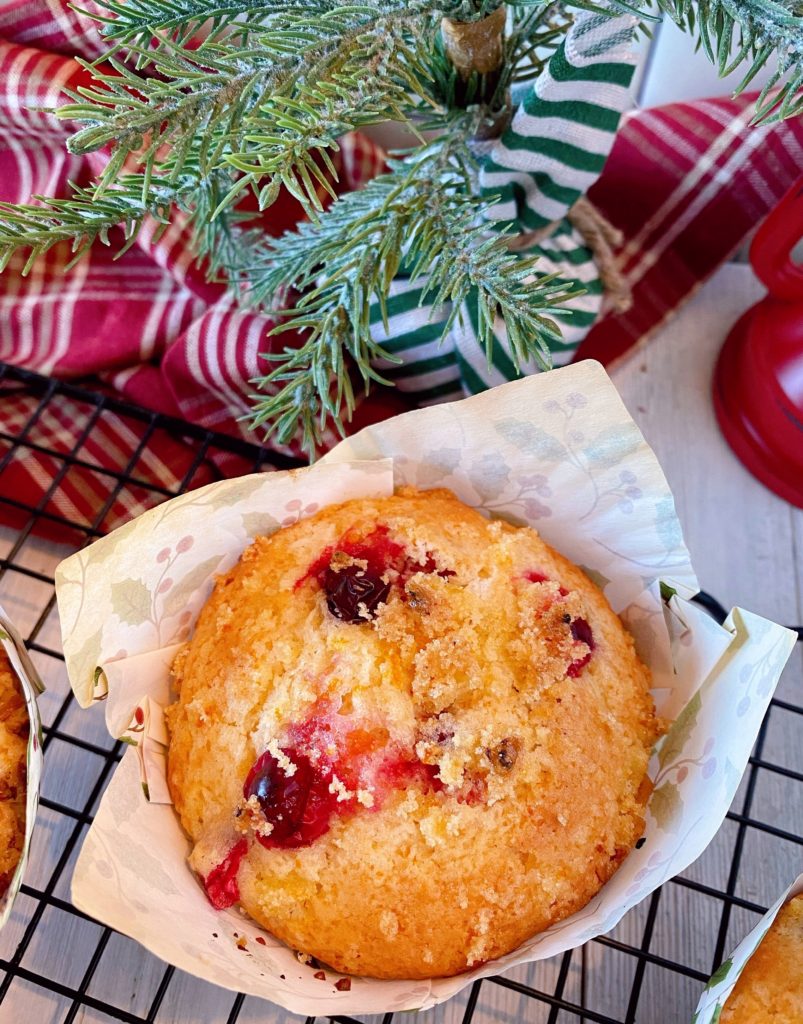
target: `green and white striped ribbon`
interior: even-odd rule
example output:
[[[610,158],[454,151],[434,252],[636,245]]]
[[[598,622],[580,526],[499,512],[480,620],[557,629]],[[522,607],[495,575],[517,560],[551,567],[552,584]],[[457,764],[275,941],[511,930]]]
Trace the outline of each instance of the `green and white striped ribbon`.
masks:
[[[585,291],[553,316],[560,321],[563,339],[551,347],[555,366],[568,363],[600,312],[603,289],[591,251],[566,216],[573,203],[590,188],[603,169],[622,113],[631,103],[629,85],[636,65],[631,43],[635,19],[627,14],[612,18],[583,11],[534,84],[515,97],[515,114],[500,139],[489,141],[481,154],[480,193],[501,198],[487,210],[488,221],[530,231],[558,221],[555,230],[527,253],[538,253],[541,274],[557,273],[565,284]],[[388,302],[389,330],[385,331],[378,305],[372,308],[372,332],[387,350],[403,360],[401,365],[378,359],[375,367],[424,406],[476,393],[519,376],[511,359],[502,318],[494,326],[495,342],[490,368],[477,338],[477,299],[469,296],[448,336],[441,342],[443,328],[452,308],[422,304],[423,279],[413,282],[400,276],[392,284]],[[522,368],[524,373],[537,372],[535,362]]]

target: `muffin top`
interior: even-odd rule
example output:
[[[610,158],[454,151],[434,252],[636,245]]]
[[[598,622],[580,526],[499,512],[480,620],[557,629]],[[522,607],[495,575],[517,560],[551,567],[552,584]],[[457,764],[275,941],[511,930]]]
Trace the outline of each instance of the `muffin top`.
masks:
[[[26,763],[29,723],[27,710],[18,679],[12,668],[5,650],[0,645],[0,899],[6,893],[21,855],[24,843],[26,800]]]
[[[745,966],[724,1006],[720,1019],[721,1024],[799,1024],[803,1019],[803,893],[788,902],[781,908],[769,930]]]
[[[253,543],[233,570],[219,578],[190,641],[174,664],[179,699],[169,710],[168,784],[183,825],[195,844],[190,861],[215,906],[236,903],[285,942],[340,970],[380,977],[424,977],[454,974],[509,951],[531,935],[583,906],[610,876],[641,834],[649,785],[645,769],[658,731],[647,671],[635,655],[631,639],[593,582],[528,529],[486,519],[445,491],[403,488],[392,498],[346,502]]]

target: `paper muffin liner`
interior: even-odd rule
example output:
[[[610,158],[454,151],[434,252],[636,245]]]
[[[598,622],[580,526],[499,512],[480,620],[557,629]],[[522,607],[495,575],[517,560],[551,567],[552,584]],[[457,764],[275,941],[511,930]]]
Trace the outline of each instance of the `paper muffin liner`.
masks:
[[[36,697],[45,690],[38,673],[26,650],[20,634],[0,605],[0,643],[8,656],[12,669],[19,680],[28,712],[29,728],[26,762],[26,811],[24,840],[22,853],[8,888],[0,900],[0,930],[4,926],[10,915],[14,900],[21,886],[29,855],[31,840],[37,812],[43,761],[41,722]]]
[[[788,902],[803,892],[803,874],[800,874],[792,884],[775,902],[755,926],[712,975],[701,996],[690,1024],[717,1024],[728,998],[731,994],[741,974],[766,935],[782,907]]]
[[[309,469],[263,474],[216,483],[160,505],[63,562],[55,574],[65,654],[72,686],[83,707],[103,699],[110,731],[132,743],[110,782],[75,868],[72,892],[76,907],[137,940],[156,955],[190,973],[307,1015],[380,1013],[433,1007],[482,976],[558,954],[612,929],[628,910],[698,857],[717,831],[736,792],[767,705],[796,638],[789,630],[737,608],[721,627],[688,599],[698,590],[670,491],[658,464],[599,363],[585,362],[507,384],[464,401],[411,412],[365,429]],[[585,908],[530,939],[514,952],[457,977],[419,981],[384,981],[344,977],[307,963],[236,910],[214,911],[185,861],[191,847],[169,802],[164,773],[167,738],[160,710],[171,700],[169,666],[180,644],[186,640],[218,574],[231,567],[251,540],[349,498],[389,495],[400,484],[449,488],[464,502],[489,515],[536,527],[545,540],[584,569],[623,617],[653,675],[657,711],[672,723],[650,762],[654,789],[649,802],[644,840]]]

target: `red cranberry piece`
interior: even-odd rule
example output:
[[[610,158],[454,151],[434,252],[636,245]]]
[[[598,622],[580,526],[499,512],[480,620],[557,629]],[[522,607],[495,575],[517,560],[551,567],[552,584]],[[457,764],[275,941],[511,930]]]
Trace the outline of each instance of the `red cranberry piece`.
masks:
[[[213,907],[217,909],[225,909],[237,903],[240,897],[237,879],[237,875],[241,862],[247,851],[248,841],[244,838],[237,842],[225,859],[210,872],[202,881],[208,898]]]
[[[439,765],[426,764],[416,759],[407,759],[399,757],[385,762],[381,767],[382,778],[389,788],[409,788],[416,786],[420,788],[425,792],[441,792],[445,786],[439,776]]]
[[[570,626],[570,630],[574,641],[586,644],[589,649],[588,653],[582,658],[576,660],[571,663],[567,671],[567,675],[572,678],[576,678],[591,659],[591,654],[595,647],[595,643],[592,630],[586,619],[578,618],[571,621]]]
[[[246,800],[255,796],[266,819],[273,827],[271,838],[277,841],[285,840],[296,831],[302,822],[312,780],[313,772],[309,760],[302,755],[294,757],[295,773],[289,776],[271,754],[266,752],[256,762],[249,773],[243,788],[243,794]]]
[[[584,618],[577,618],[572,621],[570,627],[573,639],[578,642],[585,643],[592,651],[595,647],[595,643],[590,625]]]
[[[435,573],[444,578],[455,575],[454,570],[437,568],[437,564],[431,553],[427,553],[423,563],[413,562],[402,545],[391,539],[388,526],[381,525],[360,538],[355,538],[346,533],[335,546],[328,546],[295,583],[297,589],[309,578],[315,578],[328,595],[328,606],[333,614],[347,622],[365,621],[373,617],[376,607],[386,600],[391,588],[382,578],[389,570],[395,574],[398,586],[403,587],[412,575],[419,572]],[[364,563],[365,569],[354,565],[337,572],[331,563],[336,553]],[[365,604],[368,615],[360,614],[359,603]]]
[[[531,582],[536,583],[550,582],[550,577],[539,570],[528,570],[523,574],[523,578]],[[561,598],[568,596],[569,592],[565,587],[559,585],[558,593]]]
[[[323,584],[327,597],[327,607],[332,614],[343,621],[351,623],[367,621],[375,616],[378,606],[386,601],[390,592],[390,584],[382,579],[380,575],[370,569],[364,569],[357,565],[349,565],[338,571],[329,568],[325,574]]]
[[[331,819],[338,809],[337,797],[329,792],[329,786],[332,776],[328,774],[324,777],[319,777],[311,789],[300,826],[284,845],[290,848],[300,847],[308,845],[328,831]],[[342,804],[344,808],[350,805]]]
[[[584,657],[573,662],[569,666],[566,673],[569,677],[574,678],[578,677],[581,672],[590,661],[591,655],[589,654]]]
[[[462,789],[457,795],[458,802],[470,806],[477,806],[485,802],[487,798],[487,784],[484,778],[480,776],[469,776]]]
[[[336,796],[329,792],[332,774],[330,769],[317,770],[306,755],[291,749],[282,749],[282,753],[290,759],[295,766],[295,773],[288,775],[271,753],[265,752],[257,760],[247,776],[243,789],[245,800],[255,796],[265,819],[273,828],[268,836],[257,835],[258,841],[267,848],[296,848],[308,845],[325,833],[337,805]]]

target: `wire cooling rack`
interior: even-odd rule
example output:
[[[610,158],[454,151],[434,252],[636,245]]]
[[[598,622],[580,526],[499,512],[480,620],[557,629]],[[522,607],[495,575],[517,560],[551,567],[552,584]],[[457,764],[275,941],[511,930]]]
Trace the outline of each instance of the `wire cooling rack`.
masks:
[[[135,1024],[290,1024],[303,1020],[268,1003],[224,991],[162,963],[132,941],[82,915],[69,901],[69,880],[77,853],[101,795],[121,755],[121,745],[108,738],[100,713],[77,709],[67,685],[56,620],[53,568],[71,549],[35,540],[52,526],[70,530],[86,544],[102,533],[108,512],[126,487],[156,503],[192,486],[199,468],[236,454],[247,471],[269,470],[289,463],[255,446],[143,410],[103,395],[0,364],[0,476],[14,461],[34,452],[52,457],[53,475],[47,492],[35,506],[11,493],[0,498],[0,598],[20,627],[49,689],[40,702],[44,721],[45,775],[31,861],[9,925],[0,934],[0,1024],[83,1024],[119,1021]],[[699,861],[629,913],[614,931],[560,957],[523,967],[476,984],[429,1014],[431,1024],[596,1022],[600,1024],[669,1024],[685,1022],[712,970],[765,910],[778,891],[761,882],[770,863],[789,881],[803,868],[803,825],[790,810],[803,806],[803,771],[775,757],[777,730],[788,736],[803,725],[799,678],[785,689],[794,697],[773,699],[738,796],[717,838]],[[52,512],[52,498],[61,483],[80,468],[91,470],[107,481],[108,498],[92,523]],[[86,456],[86,441],[101,418],[109,413],[125,417],[139,438],[120,471],[104,470]],[[192,455],[181,483],[171,492],[140,472],[149,447],[163,430],[191,446]],[[50,449],[40,426],[50,410],[67,400],[85,416],[71,451]],[[30,419],[8,431],[3,404],[19,393],[35,398]],[[404,1019],[399,1013],[363,1019],[385,1024]],[[346,1022],[354,1019],[341,1016],[323,1019]]]

